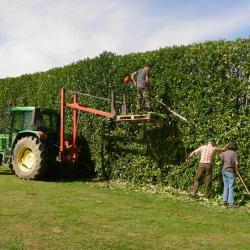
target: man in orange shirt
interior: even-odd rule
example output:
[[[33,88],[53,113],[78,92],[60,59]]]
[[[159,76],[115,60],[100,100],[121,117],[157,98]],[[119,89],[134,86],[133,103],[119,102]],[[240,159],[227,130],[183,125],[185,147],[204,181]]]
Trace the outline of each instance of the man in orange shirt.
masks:
[[[216,145],[215,140],[211,139],[210,139],[207,145],[204,145],[193,151],[188,157],[186,161],[188,163],[192,156],[195,155],[199,154],[201,155],[198,169],[197,169],[194,181],[192,196],[194,199],[197,193],[200,181],[204,173],[205,173],[205,198],[207,201],[208,197],[209,191],[211,185],[212,175],[212,164],[216,153],[223,152],[226,150],[229,145],[228,143],[225,147],[221,148],[216,147]]]

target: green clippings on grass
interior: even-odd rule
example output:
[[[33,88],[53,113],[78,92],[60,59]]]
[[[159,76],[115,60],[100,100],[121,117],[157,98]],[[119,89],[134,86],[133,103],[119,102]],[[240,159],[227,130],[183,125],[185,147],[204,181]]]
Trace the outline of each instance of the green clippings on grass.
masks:
[[[134,191],[124,187],[110,183],[71,181],[73,182],[57,182],[29,181],[21,180],[10,174],[10,170],[0,167],[0,234],[0,249],[73,249],[136,249],[248,249],[250,242],[249,235],[250,231],[249,210],[242,208],[232,210],[219,206],[209,206],[204,203],[200,203],[189,198],[183,199],[177,196],[160,193],[153,194]]]

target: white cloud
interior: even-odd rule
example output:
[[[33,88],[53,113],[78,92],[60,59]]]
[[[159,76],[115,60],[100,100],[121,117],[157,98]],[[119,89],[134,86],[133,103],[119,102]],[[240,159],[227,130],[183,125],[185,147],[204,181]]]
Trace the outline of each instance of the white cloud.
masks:
[[[248,6],[231,9],[226,9],[216,13],[211,13],[210,15],[200,16],[200,12],[198,17],[194,16],[192,18],[186,17],[184,13],[182,18],[176,18],[173,15],[171,19],[160,18],[157,21],[158,25],[154,25],[158,27],[152,35],[150,39],[147,40],[146,47],[149,49],[154,49],[160,47],[175,45],[182,45],[189,44],[206,40],[226,39],[235,33],[236,34],[240,29],[245,28],[249,28],[249,36],[250,34],[250,25],[249,21],[250,3]]]
[[[194,16],[186,15],[184,10],[175,12],[165,4],[166,12],[161,11],[160,17],[151,13],[146,1],[137,0],[133,1],[108,0],[0,0],[0,77],[15,76],[22,74],[46,70],[50,68],[66,65],[84,58],[96,56],[105,50],[121,54],[154,49],[175,44],[185,44],[209,39],[226,38],[228,34],[248,25],[248,15],[250,7],[225,10],[215,15],[199,16],[198,21]]]
[[[0,42],[0,76],[13,75],[40,70],[44,70],[54,66],[64,65],[80,59],[97,55],[104,50],[113,50],[118,52],[118,48],[127,35],[123,32],[128,30],[129,24],[126,17],[129,12],[128,6],[120,9],[120,1],[65,1],[17,1],[0,1],[1,20],[4,25],[0,32],[0,36],[3,36],[6,42]]]

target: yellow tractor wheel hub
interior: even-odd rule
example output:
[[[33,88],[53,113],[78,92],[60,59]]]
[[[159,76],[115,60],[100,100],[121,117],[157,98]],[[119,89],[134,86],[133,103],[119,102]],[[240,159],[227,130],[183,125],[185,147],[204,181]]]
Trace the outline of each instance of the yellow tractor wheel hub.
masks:
[[[17,158],[18,165],[21,170],[25,172],[27,172],[31,170],[33,166],[35,161],[35,157],[34,154],[30,148],[24,148],[18,153]]]

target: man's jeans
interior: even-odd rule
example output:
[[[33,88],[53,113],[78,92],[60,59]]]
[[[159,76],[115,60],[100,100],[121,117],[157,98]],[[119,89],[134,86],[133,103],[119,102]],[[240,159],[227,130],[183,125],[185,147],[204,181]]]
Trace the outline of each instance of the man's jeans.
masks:
[[[224,186],[223,197],[223,201],[229,203],[230,205],[234,204],[234,185],[235,177],[234,173],[227,171],[223,171],[222,174]]]

